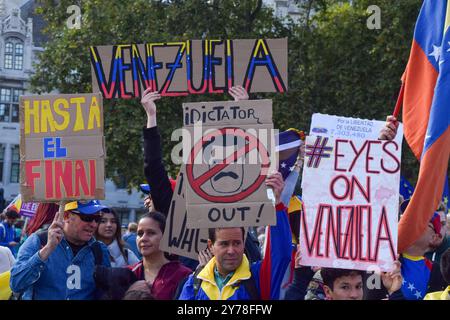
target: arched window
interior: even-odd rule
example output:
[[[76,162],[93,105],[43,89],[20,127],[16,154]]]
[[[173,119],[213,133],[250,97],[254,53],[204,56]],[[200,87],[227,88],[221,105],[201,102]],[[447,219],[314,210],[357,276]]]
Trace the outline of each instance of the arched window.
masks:
[[[4,62],[4,68],[6,69],[23,70],[23,64],[24,46],[23,41],[18,38],[12,37],[6,39],[5,47]]]

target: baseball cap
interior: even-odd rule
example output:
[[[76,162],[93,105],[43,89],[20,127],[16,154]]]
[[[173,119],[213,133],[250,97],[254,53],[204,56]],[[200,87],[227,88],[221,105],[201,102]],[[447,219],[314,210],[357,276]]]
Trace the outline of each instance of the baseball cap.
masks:
[[[435,212],[434,213],[430,221],[430,222],[433,226],[435,233],[439,234],[441,231],[441,224],[440,217],[439,213]]]
[[[149,185],[147,184],[140,184],[140,188],[143,193],[148,194],[149,194],[151,190]]]
[[[87,214],[85,215],[94,214],[100,211],[110,212],[109,208],[107,206],[103,205],[97,200],[91,200],[89,201],[76,201],[70,202],[65,205],[65,211],[73,210],[74,211],[78,211],[82,214]]]
[[[146,194],[150,194],[151,188],[148,184],[140,184],[140,188],[142,192]],[[172,191],[174,191],[176,184],[176,180],[169,178],[169,179],[171,186]]]

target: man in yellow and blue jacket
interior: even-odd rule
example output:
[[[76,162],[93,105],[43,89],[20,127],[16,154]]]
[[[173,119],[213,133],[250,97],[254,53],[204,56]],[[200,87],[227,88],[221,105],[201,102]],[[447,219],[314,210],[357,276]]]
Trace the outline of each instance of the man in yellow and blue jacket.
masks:
[[[272,188],[275,196],[277,224],[268,228],[266,237],[267,241],[264,260],[250,264],[244,253],[244,242],[245,228],[239,227],[209,229],[209,235],[208,246],[214,256],[199,273],[190,275],[185,284],[179,298],[181,300],[253,300],[257,299],[268,300],[279,300],[281,282],[291,259],[291,255],[294,248],[286,209],[279,199],[284,186],[283,177],[277,172],[267,176],[266,185]],[[201,280],[198,289],[195,285]]]
[[[444,291],[440,291],[429,293],[425,296],[424,300],[450,300],[450,248],[448,248],[442,256],[440,262],[440,267],[442,275],[444,280],[447,284],[447,286]]]

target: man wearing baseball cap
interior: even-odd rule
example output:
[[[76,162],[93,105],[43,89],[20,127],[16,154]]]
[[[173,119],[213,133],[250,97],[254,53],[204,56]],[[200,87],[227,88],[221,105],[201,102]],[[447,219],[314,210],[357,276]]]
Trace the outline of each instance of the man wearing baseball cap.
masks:
[[[102,211],[109,211],[108,207],[103,205],[97,200],[89,201],[75,201],[66,204],[63,221],[59,220],[58,213],[46,233],[36,233],[31,235],[20,248],[16,264],[12,267],[10,285],[14,293],[22,294],[21,298],[25,300],[91,300],[96,298],[96,287],[94,277],[95,265],[110,266],[109,255],[106,246],[94,239],[94,234],[102,215]]]
[[[425,255],[428,259],[439,264],[441,257],[446,250],[450,247],[450,234],[448,234],[448,230],[447,219],[446,213],[448,212],[447,205],[442,201],[439,206],[436,212],[440,217],[440,222],[441,226],[440,227],[441,231],[440,232],[441,236],[438,240],[433,246],[433,250]]]
[[[423,255],[428,252],[433,250],[438,242],[442,240],[440,216],[436,211],[431,218],[426,229],[416,241],[402,253],[400,258],[401,264],[401,272],[404,280],[402,288],[402,292],[405,298],[409,300],[422,300],[428,292],[442,291],[446,286],[441,274],[439,264],[432,262]],[[403,214],[410,200],[405,200],[400,206],[400,210]]]
[[[146,209],[150,212],[155,211],[155,205],[154,207],[151,191],[149,184],[140,184],[140,190],[145,194],[144,201],[144,205]],[[170,183],[172,194],[174,190],[176,185],[176,180],[172,179],[173,178],[168,178]]]

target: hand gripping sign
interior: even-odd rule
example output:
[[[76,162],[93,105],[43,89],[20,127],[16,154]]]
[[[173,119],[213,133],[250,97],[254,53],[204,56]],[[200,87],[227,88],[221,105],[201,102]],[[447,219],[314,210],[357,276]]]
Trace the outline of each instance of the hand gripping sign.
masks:
[[[183,140],[193,142],[183,146],[186,164],[187,194],[187,226],[197,228],[268,225],[276,223],[274,207],[267,195],[267,191],[264,182],[270,168],[275,163],[270,157],[272,153],[270,149],[273,145],[273,127],[271,117],[271,100],[258,100],[254,101],[193,103],[183,104],[185,124],[189,138]]]

